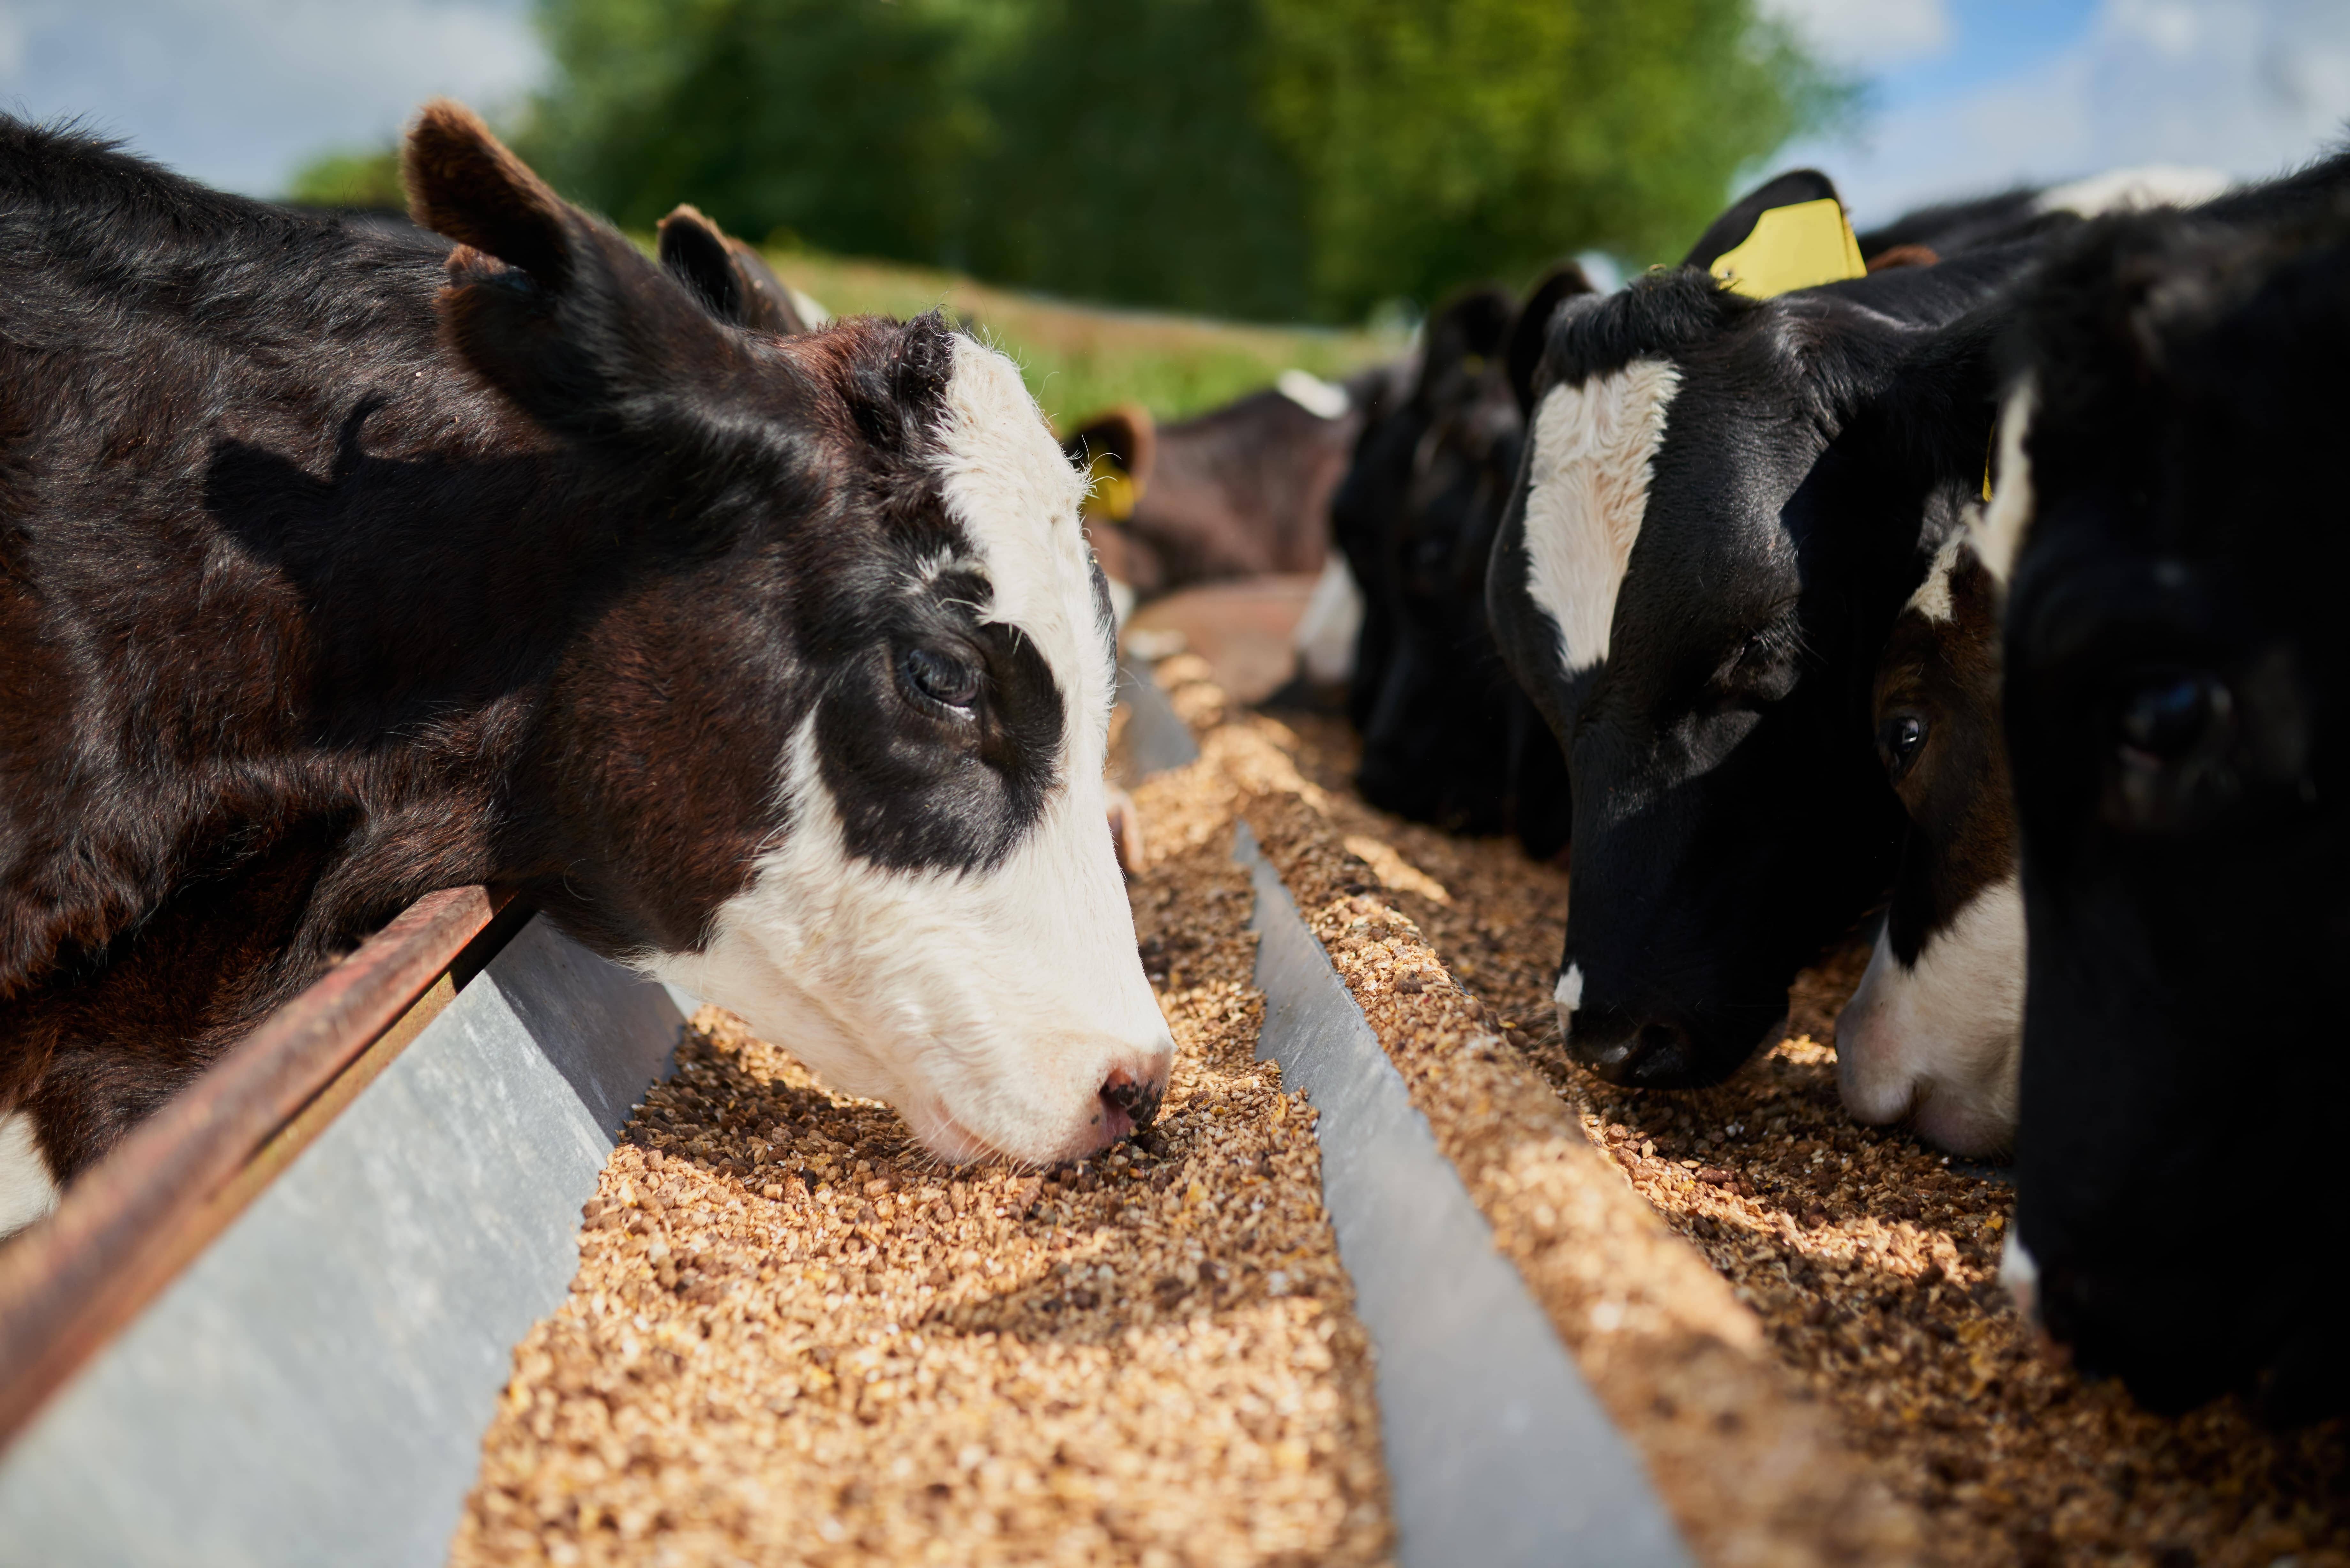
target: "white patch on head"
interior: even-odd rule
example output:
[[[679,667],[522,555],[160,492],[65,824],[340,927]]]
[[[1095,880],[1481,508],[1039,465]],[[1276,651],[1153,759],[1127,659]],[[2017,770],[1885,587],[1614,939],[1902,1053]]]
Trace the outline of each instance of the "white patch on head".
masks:
[[[1558,1021],[1563,1033],[1571,1032],[1573,1015],[1579,1008],[1584,988],[1584,978],[1577,964],[1570,963],[1562,972],[1555,988],[1554,997]]]
[[[1308,599],[1293,638],[1294,646],[1309,680],[1326,685],[1341,684],[1351,678],[1357,645],[1365,612],[1364,598],[1343,554],[1333,548]]]
[[[1911,1116],[1920,1135],[1957,1153],[1975,1155],[2001,1152],[2011,1144],[2015,1125],[2024,994],[2025,930],[2020,883],[2012,876],[1985,888],[1959,910],[1947,926],[1928,935],[1915,968],[1902,964],[1881,932],[1866,973],[1836,1024],[1837,1072],[1843,1104],[1858,1120],[1880,1125]]]
[[[985,618],[1013,627],[1045,659],[1066,705],[1057,788],[1002,865],[986,872],[890,871],[850,856],[838,806],[821,780],[812,715],[780,762],[790,826],[780,844],[757,861],[750,885],[719,910],[706,952],[648,954],[642,965],[659,978],[743,1015],[761,1034],[793,1051],[837,1091],[888,1099],[933,1153],[960,1160],[992,1151],[1038,1162],[1081,1157],[1103,1147],[1118,1129],[1099,1092],[1115,1071],[1136,1082],[1164,1082],[1173,1044],[1140,967],[1129,907],[1109,836],[1104,769],[1114,680],[1078,516],[1084,489],[1010,360],[960,337],[941,431],[940,478],[947,511],[968,536],[993,593]]]
[[[2033,517],[2035,503],[2030,465],[2024,444],[2036,405],[2036,385],[2028,376],[2010,392],[2002,410],[1994,488],[1990,504],[1974,519],[1970,531],[1974,551],[1993,580],[2004,589]]]
[[[2174,165],[2149,165],[2117,169],[2048,189],[2033,202],[2034,215],[2064,211],[2085,217],[2164,206],[2191,206],[2210,200],[2230,188],[2228,177],[2211,169]]]
[[[1924,580],[1907,603],[1906,609],[1916,611],[1929,622],[1939,624],[1951,622],[1954,614],[1949,581],[1961,549],[1967,542],[1963,529],[1945,541],[1935,556]]]
[[[32,1119],[26,1111],[13,1110],[0,1116],[0,1237],[8,1236],[57,1209],[61,1190],[36,1141]]]
[[[1281,372],[1275,382],[1276,391],[1306,411],[1324,421],[1334,421],[1344,417],[1352,404],[1347,389],[1302,369],[1293,368]]]
[[[1623,369],[1549,391],[1535,410],[1524,527],[1529,595],[1559,628],[1565,671],[1570,674],[1591,669],[1607,655],[1617,598],[1645,514],[1654,458],[1664,436],[1668,408],[1679,384],[1679,371],[1667,361],[1636,360]]]

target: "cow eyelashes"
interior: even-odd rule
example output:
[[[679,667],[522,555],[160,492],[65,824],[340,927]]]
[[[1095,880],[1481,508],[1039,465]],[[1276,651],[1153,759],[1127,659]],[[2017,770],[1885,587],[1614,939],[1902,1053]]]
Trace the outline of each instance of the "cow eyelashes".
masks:
[[[1891,782],[1898,784],[1913,764],[1922,747],[1928,732],[1928,721],[1917,714],[1902,713],[1887,718],[1877,737],[1880,756]]]
[[[904,650],[899,657],[899,670],[905,686],[920,702],[952,711],[955,716],[968,716],[978,700],[982,683],[981,672],[972,661],[951,651],[919,644]]]

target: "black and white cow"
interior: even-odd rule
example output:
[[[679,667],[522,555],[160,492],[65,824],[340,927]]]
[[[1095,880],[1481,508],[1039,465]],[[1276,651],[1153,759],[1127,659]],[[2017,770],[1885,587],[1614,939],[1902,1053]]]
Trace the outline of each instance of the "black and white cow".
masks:
[[[864,319],[783,338],[746,327],[553,193],[456,105],[425,109],[406,146],[415,215],[447,241],[373,233],[208,192],[87,138],[0,119],[0,1201],[20,1220],[273,1007],[425,890],[472,882],[510,884],[588,946],[740,1012],[845,1091],[888,1098],[941,1157],[1079,1158],[1150,1118],[1172,1046],[1143,974],[1104,823],[1102,776],[1113,675],[1110,613],[1079,529],[1081,486],[1010,360],[929,318]]]
[[[1950,535],[1897,619],[1875,676],[1872,711],[1879,759],[1909,818],[1885,918],[1861,983],[1835,1023],[1837,1071],[1843,1104],[1857,1119],[1873,1125],[1908,1120],[1922,1137],[1960,1154],[1989,1155],[2006,1152],[2013,1136],[2022,1020],[2025,934],[2001,717],[1998,587],[1974,549],[1970,532]]]
[[[1790,979],[1882,895],[1893,874],[1902,820],[1870,742],[1867,689],[1895,618],[1979,491],[1992,412],[1993,300],[2036,254],[2034,243],[1974,248],[1930,265],[1899,267],[1756,300],[1729,290],[1704,269],[1778,206],[1833,200],[1825,179],[1810,173],[1774,180],[1719,221],[1681,267],[1646,275],[1616,295],[1567,300],[1551,323],[1534,383],[1528,454],[1497,545],[1488,592],[1503,653],[1567,753],[1574,801],[1575,879],[1556,999],[1571,1053],[1605,1077],[1657,1087],[1711,1082],[1741,1064],[1784,1012]]]
[[[2338,186],[2230,209],[2102,223],[2048,268],[2022,303],[1984,557],[2005,576],[2005,718],[2020,836],[2028,947],[2016,1216],[2005,1272],[2047,1328],[2089,1371],[2118,1374],[2147,1405],[2177,1410],[2238,1388],[2282,1418],[2350,1408],[2350,1358],[2334,1268],[2350,1240],[2350,1213],[2337,1199],[2341,1116],[2350,1092],[2341,995],[2350,960],[2350,670],[2340,603],[2350,560],[2337,457],[2350,408],[2350,203]]]

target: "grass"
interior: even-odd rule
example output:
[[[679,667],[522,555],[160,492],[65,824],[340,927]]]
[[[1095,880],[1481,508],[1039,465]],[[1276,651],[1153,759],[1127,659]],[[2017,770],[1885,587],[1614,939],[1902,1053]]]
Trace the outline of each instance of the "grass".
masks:
[[[837,315],[873,313],[904,317],[942,305],[962,322],[1013,356],[1046,413],[1064,430],[1101,409],[1120,402],[1139,402],[1160,419],[1184,418],[1268,384],[1284,369],[1296,367],[1332,379],[1404,352],[1405,339],[1396,334],[1241,324],[1087,306],[996,288],[952,273],[797,251],[770,251],[766,257],[781,276]]]

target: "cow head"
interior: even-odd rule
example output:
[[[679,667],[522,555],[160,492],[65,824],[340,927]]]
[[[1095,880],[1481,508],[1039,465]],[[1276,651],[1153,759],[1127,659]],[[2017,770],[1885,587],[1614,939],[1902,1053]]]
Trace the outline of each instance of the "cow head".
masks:
[[[2030,291],[2018,321],[1985,558],[2007,573],[2005,711],[2029,929],[2016,1219],[2008,1272],[2088,1370],[2120,1374],[2141,1401],[2168,1410],[2248,1386],[2279,1416],[2350,1406],[2350,1373],[2333,1272],[2350,1229],[2332,1194],[2350,1060],[2342,1040],[2341,981],[2350,947],[2350,752],[2341,717],[2350,687],[2339,587],[2350,562],[2338,466],[2343,365],[2350,358],[2350,221],[2339,214],[2243,227],[2155,214],[2099,221]]]
[[[1557,1001],[1571,1053],[1606,1077],[1651,1087],[1709,1083],[1740,1065],[1784,1012],[1788,981],[1880,895],[1892,872],[1900,815],[1868,742],[1866,689],[1893,618],[1979,482],[1991,409],[1987,351],[1964,315],[2022,259],[1991,253],[1752,299],[1704,269],[1747,244],[1774,203],[1834,203],[1816,174],[1775,180],[1718,223],[1681,268],[1653,272],[1610,296],[1570,299],[1555,315],[1533,379],[1527,451],[1489,576],[1490,611],[1503,657],[1561,741],[1572,778],[1575,875]]]
[[[1866,971],[1836,1025],[1837,1072],[1844,1104],[1860,1121],[1881,1124],[1909,1118],[1923,1136],[1959,1153],[2002,1153],[2012,1138],[2022,1013],[2024,936],[2001,721],[1996,587],[1964,534],[1955,534],[1940,546],[1925,579],[1897,618],[1876,677],[1872,709],[1879,758],[1909,817],[1890,902]]]
[[[935,1153],[1047,1160],[1085,1156],[1149,1119],[1166,1078],[1172,1044],[1140,969],[1122,884],[1102,822],[1113,657],[1108,604],[1080,532],[1081,485],[1010,361],[927,317],[903,325],[868,318],[785,337],[754,326],[699,267],[692,288],[644,259],[621,235],[559,201],[462,109],[437,103],[412,129],[406,161],[416,218],[459,242],[441,302],[445,339],[484,382],[544,430],[583,524],[551,557],[574,622],[551,669],[511,672],[542,697],[506,830],[527,890],[552,916],[595,945],[741,1013],[845,1092],[889,1099]]]

